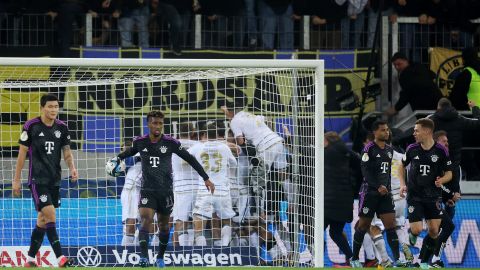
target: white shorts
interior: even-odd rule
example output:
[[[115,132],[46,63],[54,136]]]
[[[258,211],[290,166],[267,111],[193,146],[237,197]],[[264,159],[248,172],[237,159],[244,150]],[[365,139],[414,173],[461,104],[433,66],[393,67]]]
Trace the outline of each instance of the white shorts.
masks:
[[[138,217],[138,206],[140,195],[140,188],[135,186],[134,186],[130,189],[122,189],[121,195],[122,215],[122,222],[125,222],[127,218],[128,219],[137,219]]]
[[[395,223],[397,227],[403,227],[405,224],[406,219],[405,217],[406,199],[403,198],[394,202],[395,204],[395,217],[396,221]],[[385,229],[383,224],[381,220],[375,215],[373,220],[372,221],[371,225],[379,227],[382,231]]]
[[[287,168],[287,163],[285,150],[284,146],[282,142],[278,142],[263,151],[259,152],[257,152],[257,157],[262,160],[265,166],[266,171],[270,171],[272,167],[272,164],[275,169],[280,170]]]
[[[215,212],[220,219],[229,219],[235,216],[235,212],[233,211],[232,204],[232,200],[230,195],[223,195],[225,196],[218,195],[214,195],[208,194],[210,195],[198,194],[193,211],[193,214],[199,215],[208,218],[212,218],[213,212]]]
[[[190,192],[174,193],[174,204],[172,216],[173,216],[174,221],[179,220],[184,222],[189,221],[189,219],[192,215],[193,206],[194,206],[197,195],[196,191],[195,191]]]

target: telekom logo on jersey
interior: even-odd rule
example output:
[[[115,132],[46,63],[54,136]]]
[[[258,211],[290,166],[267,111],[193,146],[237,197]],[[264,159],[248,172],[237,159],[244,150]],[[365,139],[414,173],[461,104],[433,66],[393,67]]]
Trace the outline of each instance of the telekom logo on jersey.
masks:
[[[52,154],[52,152],[54,149],[54,142],[52,141],[46,141],[45,144],[45,149],[47,152],[47,154]]]
[[[159,157],[151,156],[149,161],[153,168],[154,167],[158,167],[160,158]]]
[[[383,174],[387,173],[388,167],[388,162],[382,162],[381,165],[381,167],[380,167],[382,171],[382,173],[385,173]]]
[[[420,165],[420,171],[422,174],[422,176],[427,176],[427,175],[430,171],[430,166],[428,165]]]

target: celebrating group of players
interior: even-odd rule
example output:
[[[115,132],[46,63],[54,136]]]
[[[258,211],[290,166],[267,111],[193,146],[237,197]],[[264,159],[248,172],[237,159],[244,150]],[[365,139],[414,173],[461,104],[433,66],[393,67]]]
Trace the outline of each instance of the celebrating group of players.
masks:
[[[204,234],[206,221],[215,218],[220,221],[220,239],[214,243],[219,246],[228,246],[232,238],[231,220],[236,216],[232,204],[233,189],[237,189],[236,204],[240,214],[236,222],[241,222],[247,207],[249,185],[257,188],[252,191],[261,197],[269,192],[267,176],[275,172],[279,180],[287,168],[284,139],[266,125],[264,117],[254,115],[238,108],[222,108],[230,122],[230,128],[233,134],[233,141],[227,142],[215,124],[208,124],[198,136],[190,123],[180,124],[179,140],[163,134],[164,116],[161,111],[151,111],[147,116],[149,134],[137,138],[111,161],[117,167],[124,158],[135,156],[136,164],[129,170],[121,197],[123,208],[122,217],[126,224],[123,245],[135,243],[135,224],[138,214],[140,218],[138,237],[141,253],[140,266],[148,266],[148,250],[154,217],[157,221],[159,250],[156,263],[157,267],[165,267],[163,257],[168,244],[172,211],[176,238],[179,245],[207,245],[207,240]],[[414,245],[417,237],[423,229],[424,218],[429,229],[420,253],[421,267],[428,268],[428,263],[433,254],[431,266],[441,267],[440,253],[453,229],[453,223],[442,208],[442,190],[448,190],[443,186],[452,179],[452,167],[447,148],[433,139],[434,123],[429,119],[419,119],[414,128],[415,143],[409,146],[400,162],[400,155],[388,144],[390,133],[386,122],[378,121],[373,124],[373,140],[366,145],[360,158],[364,182],[361,188],[359,207],[359,220],[355,227],[352,256],[350,260],[351,267],[360,267],[359,254],[366,233],[370,232],[375,240],[381,239],[381,233],[375,232],[371,225],[374,218],[373,228],[383,227],[393,254],[393,260],[396,265],[410,264],[413,257],[407,245]],[[73,181],[78,178],[69,145],[70,139],[66,125],[57,119],[59,104],[56,96],[49,94],[41,98],[42,115],[29,121],[24,126],[19,142],[20,148],[13,186],[14,194],[19,194],[21,173],[27,154],[30,159],[29,184],[38,214],[37,223],[33,231],[26,266],[35,267],[35,255],[40,247],[46,233],[61,266],[69,266],[72,262],[62,254],[55,223],[55,208],[59,206],[60,162],[62,150]],[[249,163],[245,149],[240,147],[247,141],[255,148],[256,170],[249,169]],[[265,231],[275,233],[274,223],[268,223],[268,211],[261,213],[265,219]],[[410,228],[408,238],[403,231],[405,209],[407,209]],[[400,261],[400,242],[407,261]],[[380,250],[384,262],[389,261],[387,253]],[[190,224],[193,230],[193,237],[188,233]],[[283,245],[280,239],[276,237],[278,246]],[[408,170],[406,182],[404,169]],[[260,209],[267,209],[270,205],[265,205]]]
[[[415,245],[417,237],[422,232],[425,219],[428,231],[423,241],[419,257],[420,267],[426,269],[430,267],[444,267],[440,258],[441,252],[454,227],[451,219],[442,207],[442,196],[446,197],[443,201],[454,203],[452,194],[444,185],[452,180],[452,163],[449,156],[445,134],[437,134],[438,141],[434,141],[434,122],[426,117],[417,121],[414,128],[415,143],[408,146],[400,162],[400,154],[389,145],[390,133],[387,123],[379,120],[373,123],[372,128],[374,139],[366,145],[362,153],[361,166],[364,179],[360,192],[359,207],[359,220],[355,227],[355,232],[353,242],[353,255],[350,261],[351,267],[362,267],[359,258],[359,252],[364,242],[364,237],[367,232],[375,231],[375,227],[384,227],[388,243],[392,251],[394,264],[398,266],[403,266],[412,264],[413,257],[408,246]],[[384,247],[379,249],[384,266],[392,266]],[[408,209],[408,217],[410,225],[408,237],[402,228],[404,224],[405,209]],[[381,234],[373,233],[375,246],[382,246],[377,244]],[[400,243],[404,252],[405,260],[400,260]],[[370,224],[375,217],[373,229]],[[442,189],[447,191],[442,195]],[[380,218],[381,222],[377,219],[376,214]]]

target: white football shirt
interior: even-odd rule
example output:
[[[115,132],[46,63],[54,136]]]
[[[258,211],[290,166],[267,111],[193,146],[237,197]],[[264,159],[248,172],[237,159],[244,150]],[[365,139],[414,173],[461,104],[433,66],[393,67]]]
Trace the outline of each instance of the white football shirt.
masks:
[[[247,140],[256,147],[257,151],[263,151],[276,143],[284,141],[277,133],[276,133],[269,128],[265,123],[265,119],[263,116],[259,116],[243,111],[241,111],[234,116],[230,123],[230,127],[235,137],[244,136],[246,140]]]

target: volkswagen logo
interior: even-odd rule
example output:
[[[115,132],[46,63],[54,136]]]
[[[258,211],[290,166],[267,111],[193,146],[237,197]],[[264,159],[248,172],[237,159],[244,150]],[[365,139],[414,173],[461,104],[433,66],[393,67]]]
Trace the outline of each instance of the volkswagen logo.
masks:
[[[77,253],[77,259],[79,264],[85,267],[95,267],[99,265],[100,265],[101,261],[102,261],[102,257],[99,251],[95,248],[90,246],[86,246],[79,249]]]

